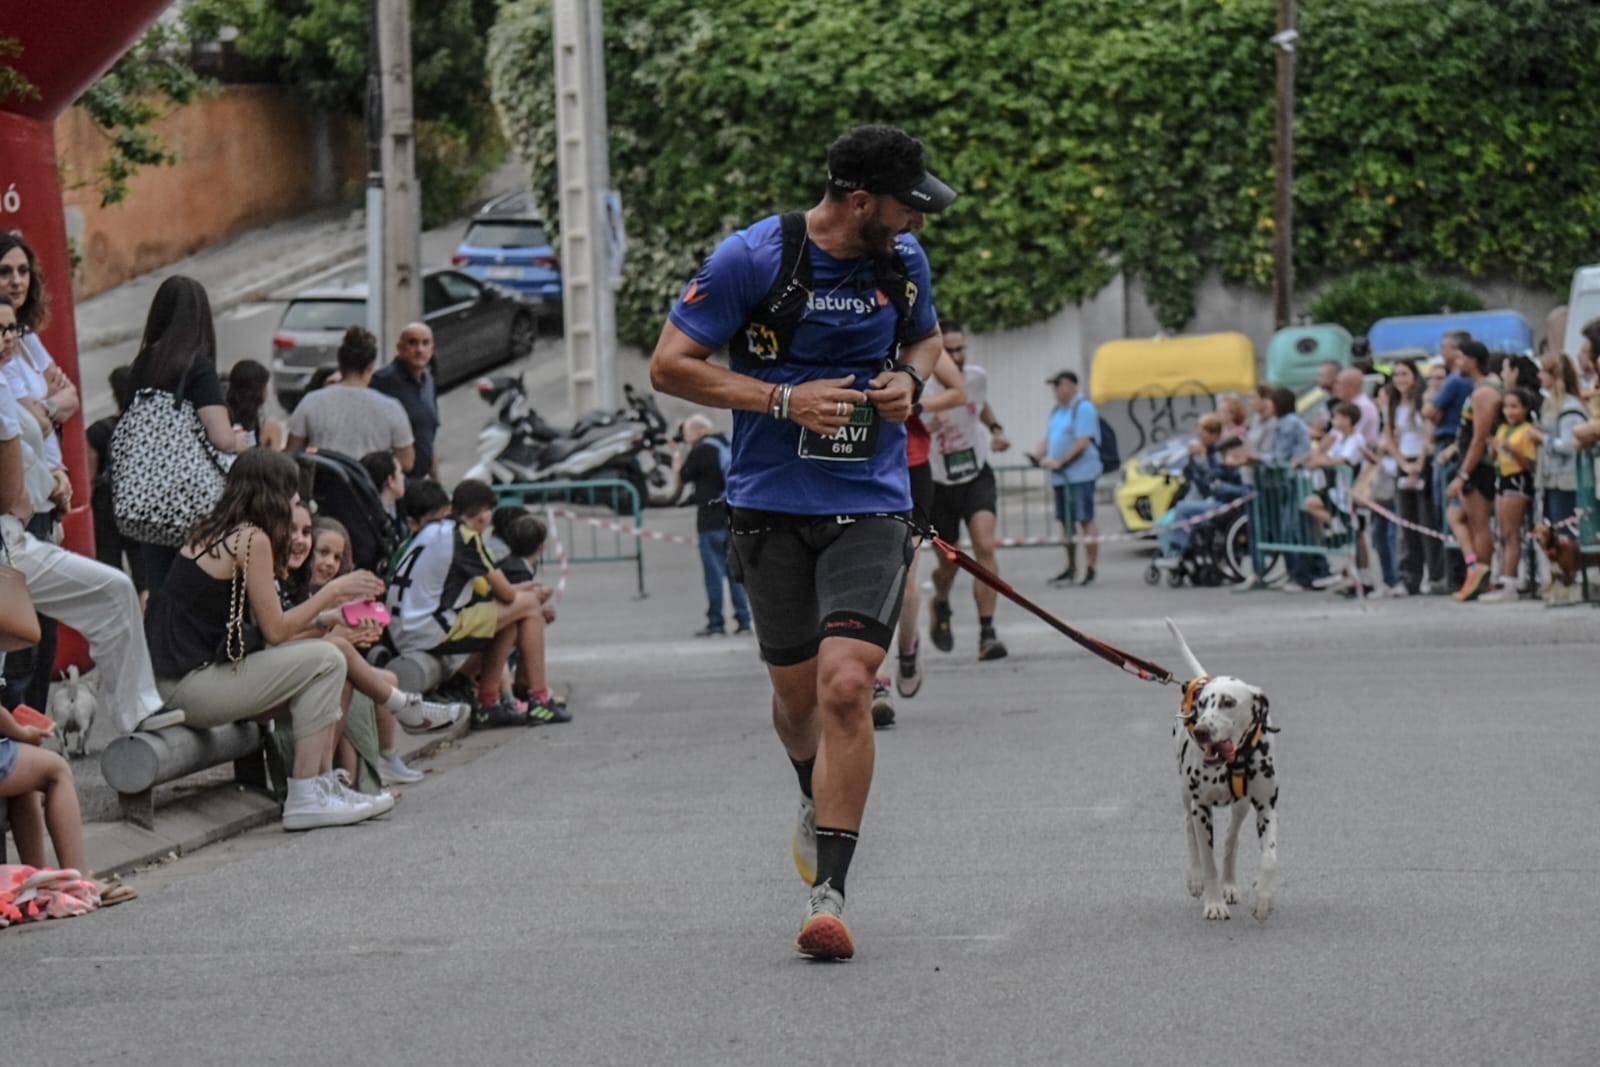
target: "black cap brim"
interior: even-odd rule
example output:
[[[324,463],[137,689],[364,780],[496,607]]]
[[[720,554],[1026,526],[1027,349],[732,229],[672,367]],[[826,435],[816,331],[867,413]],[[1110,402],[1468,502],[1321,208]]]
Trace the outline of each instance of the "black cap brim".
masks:
[[[947,185],[930,173],[924,172],[920,179],[910,187],[893,195],[905,205],[915,210],[929,214],[936,213],[950,206],[956,198],[956,193]]]

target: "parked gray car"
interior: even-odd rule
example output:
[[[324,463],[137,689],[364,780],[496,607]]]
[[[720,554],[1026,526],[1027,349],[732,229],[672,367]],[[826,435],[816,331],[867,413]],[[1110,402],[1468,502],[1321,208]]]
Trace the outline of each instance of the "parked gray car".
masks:
[[[435,338],[435,376],[441,389],[509,360],[525,357],[532,351],[536,336],[535,311],[515,293],[449,268],[431,268],[423,274],[423,321],[432,328]],[[304,289],[289,300],[272,341],[271,366],[275,391],[284,409],[293,411],[319,369],[336,367],[339,344],[349,325],[366,326],[367,285],[362,281]],[[380,354],[392,351],[392,339],[379,339]]]

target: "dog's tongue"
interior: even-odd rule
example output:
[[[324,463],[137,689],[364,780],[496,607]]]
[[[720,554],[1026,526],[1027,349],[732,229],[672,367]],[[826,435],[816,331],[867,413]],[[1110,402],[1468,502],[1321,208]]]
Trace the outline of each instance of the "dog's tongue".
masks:
[[[1230,740],[1225,739],[1217,743],[1215,747],[1215,751],[1218,758],[1224,762],[1230,762],[1234,759],[1236,752],[1234,743]]]

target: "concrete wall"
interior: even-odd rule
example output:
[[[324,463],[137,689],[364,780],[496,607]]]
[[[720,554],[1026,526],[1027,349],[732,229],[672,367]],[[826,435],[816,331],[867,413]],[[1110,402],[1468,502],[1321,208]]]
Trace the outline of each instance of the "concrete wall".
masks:
[[[191,254],[243,230],[294,217],[336,200],[365,174],[361,130],[307,110],[277,86],[231,86],[171,113],[156,124],[157,133],[179,161],[171,166],[145,167],[130,180],[127,198],[103,209],[92,180],[107,155],[107,140],[79,107],[68,110],[56,124],[57,153],[61,164],[69,236],[74,238],[82,261],[74,282],[78,298],[85,298]]]

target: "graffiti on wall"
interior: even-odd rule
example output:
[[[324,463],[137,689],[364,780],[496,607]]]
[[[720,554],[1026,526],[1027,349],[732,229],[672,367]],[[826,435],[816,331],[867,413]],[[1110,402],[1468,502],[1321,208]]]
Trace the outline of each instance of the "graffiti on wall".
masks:
[[[1134,396],[1125,400],[1127,420],[1133,429],[1133,439],[1123,446],[1123,455],[1129,455],[1151,444],[1157,444],[1174,437],[1196,433],[1198,420],[1205,414],[1217,410],[1217,397],[1199,380],[1189,380],[1172,387],[1154,387],[1139,390]]]

